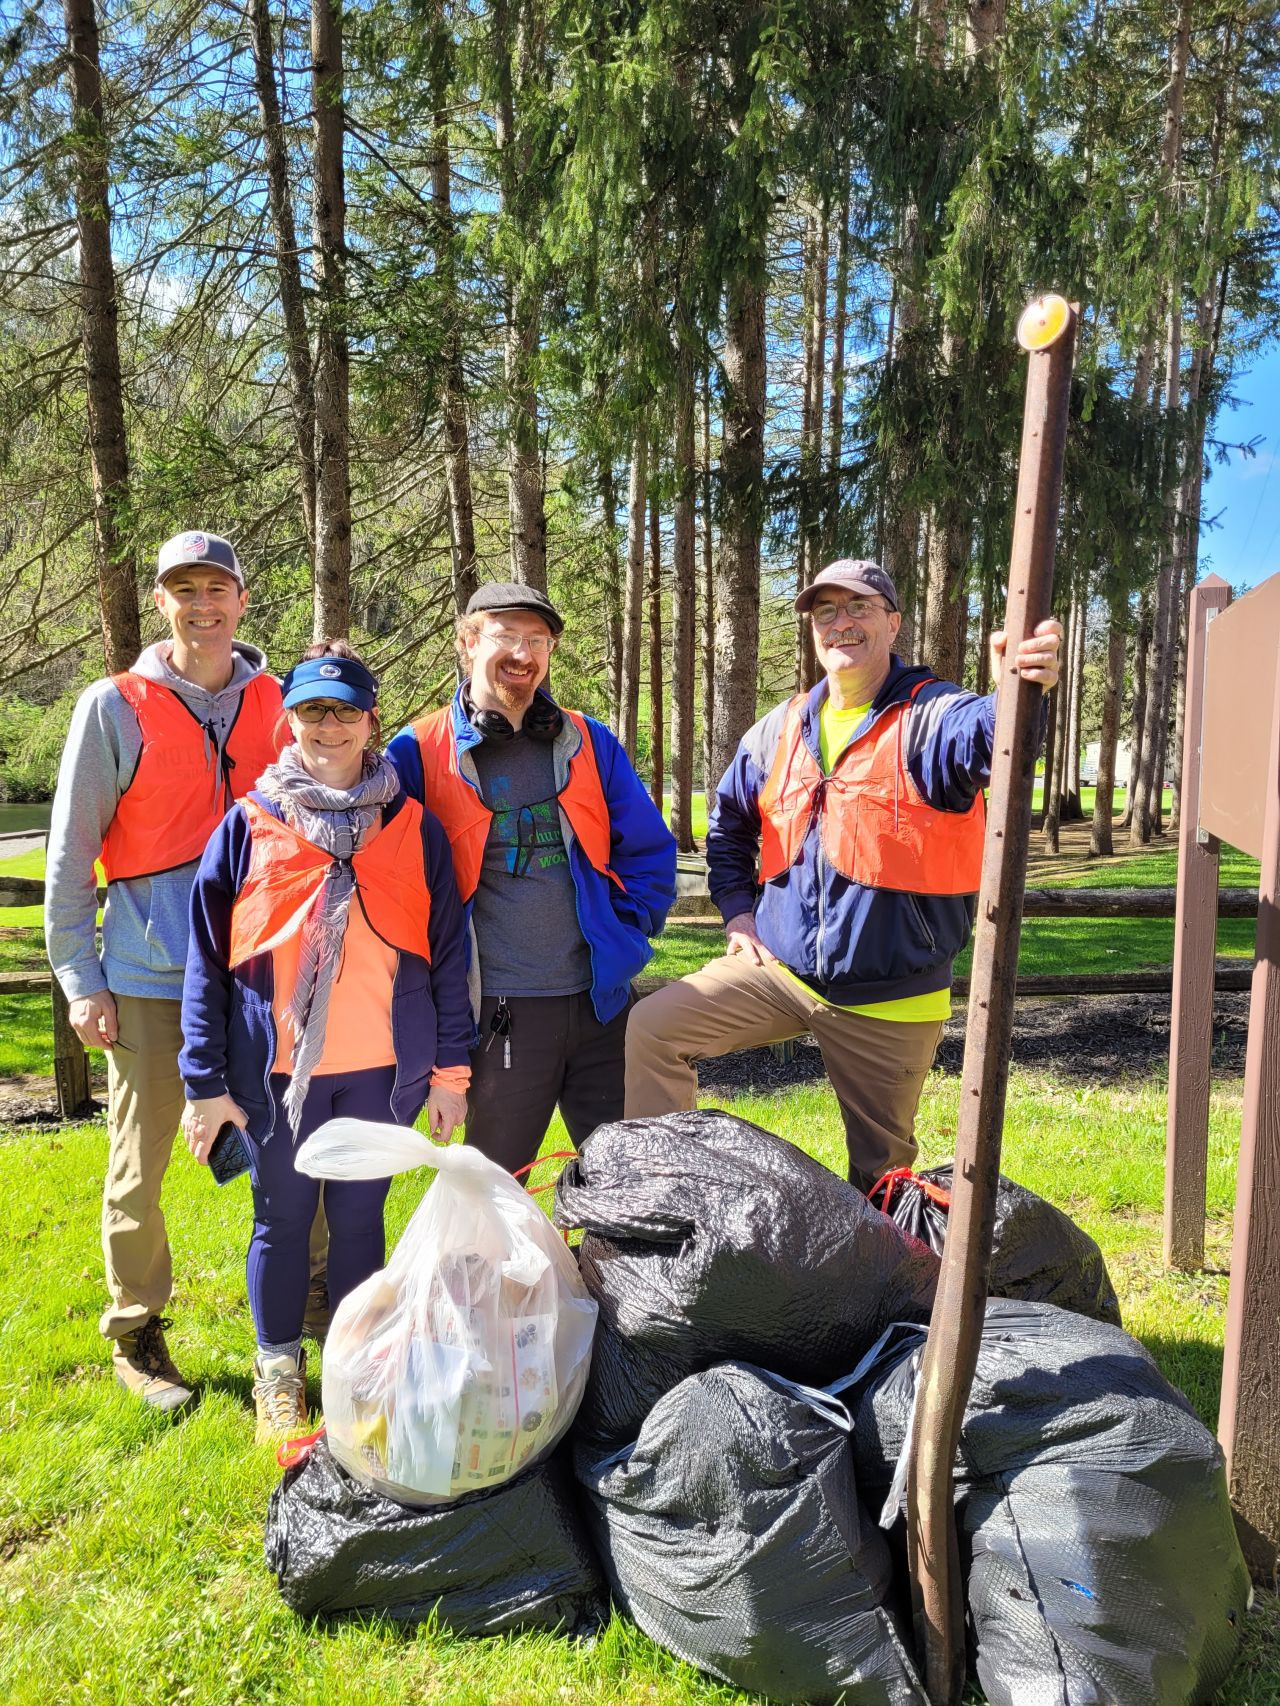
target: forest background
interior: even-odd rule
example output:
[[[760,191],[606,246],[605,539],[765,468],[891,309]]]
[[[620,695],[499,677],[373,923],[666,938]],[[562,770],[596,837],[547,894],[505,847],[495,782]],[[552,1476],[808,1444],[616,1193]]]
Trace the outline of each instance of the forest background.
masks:
[[[1275,166],[1280,149],[1280,43],[1263,0],[921,0],[881,7],[864,0],[283,0],[63,0],[63,5],[0,3],[0,666],[5,682],[0,798],[47,797],[76,692],[160,634],[148,594],[157,546],[179,528],[202,527],[234,538],[254,595],[242,632],[283,669],[313,635],[350,635],[378,673],[389,727],[443,701],[456,681],[452,624],[479,580],[510,577],[549,589],[570,624],[552,672],[557,695],[609,721],[670,807],[681,846],[692,846],[692,789],[717,777],[758,709],[813,678],[811,639],[790,611],[795,591],[835,555],[877,557],[894,574],[907,613],[901,650],[981,690],[987,686],[986,636],[1002,614],[1023,381],[1012,328],[1029,294],[1054,287],[1082,304],[1055,601],[1067,624],[1063,682],[1051,701],[1045,836],[1080,806],[1079,753],[1086,733],[1102,739],[1092,843],[1110,851],[1117,742],[1135,754],[1124,832],[1142,843],[1161,827],[1162,781],[1180,762],[1185,593],[1198,573],[1202,487],[1212,459],[1252,452],[1226,435],[1233,388],[1277,330]]]

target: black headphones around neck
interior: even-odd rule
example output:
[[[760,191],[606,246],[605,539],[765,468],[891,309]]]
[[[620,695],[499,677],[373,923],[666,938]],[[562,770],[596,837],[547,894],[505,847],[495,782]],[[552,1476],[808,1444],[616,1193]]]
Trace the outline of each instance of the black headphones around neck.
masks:
[[[476,708],[468,688],[463,689],[462,706],[469,722],[485,742],[500,744],[513,740],[518,732],[523,732],[534,742],[549,743],[555,740],[563,725],[563,716],[559,707],[544,694],[536,692],[523,720],[520,731],[501,712]]]

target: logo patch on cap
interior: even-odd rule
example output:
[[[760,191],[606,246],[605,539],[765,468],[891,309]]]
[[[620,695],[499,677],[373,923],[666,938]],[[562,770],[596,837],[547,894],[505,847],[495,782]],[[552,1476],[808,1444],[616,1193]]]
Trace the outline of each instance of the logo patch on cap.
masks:
[[[208,542],[206,536],[200,532],[192,532],[182,536],[181,549],[200,559],[208,553]]]
[[[320,677],[326,679],[338,679],[341,675],[341,671],[339,667],[335,665],[327,663],[320,665],[317,672]]]

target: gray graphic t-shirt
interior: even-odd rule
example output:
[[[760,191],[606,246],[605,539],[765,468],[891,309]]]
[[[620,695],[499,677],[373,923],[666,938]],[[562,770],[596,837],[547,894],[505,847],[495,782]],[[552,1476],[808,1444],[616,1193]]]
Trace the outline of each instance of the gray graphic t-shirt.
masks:
[[[561,827],[551,746],[520,735],[506,743],[483,743],[471,749],[485,803],[493,813],[473,909],[483,995],[564,995],[588,990],[592,980],[589,951],[578,922],[574,889]]]

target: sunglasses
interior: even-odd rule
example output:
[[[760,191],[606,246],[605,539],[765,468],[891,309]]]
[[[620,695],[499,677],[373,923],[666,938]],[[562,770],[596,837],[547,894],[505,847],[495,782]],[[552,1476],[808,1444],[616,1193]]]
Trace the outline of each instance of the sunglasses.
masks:
[[[306,724],[321,724],[331,712],[340,724],[355,724],[366,714],[360,707],[346,702],[312,700],[302,702],[290,707],[290,713]]]

